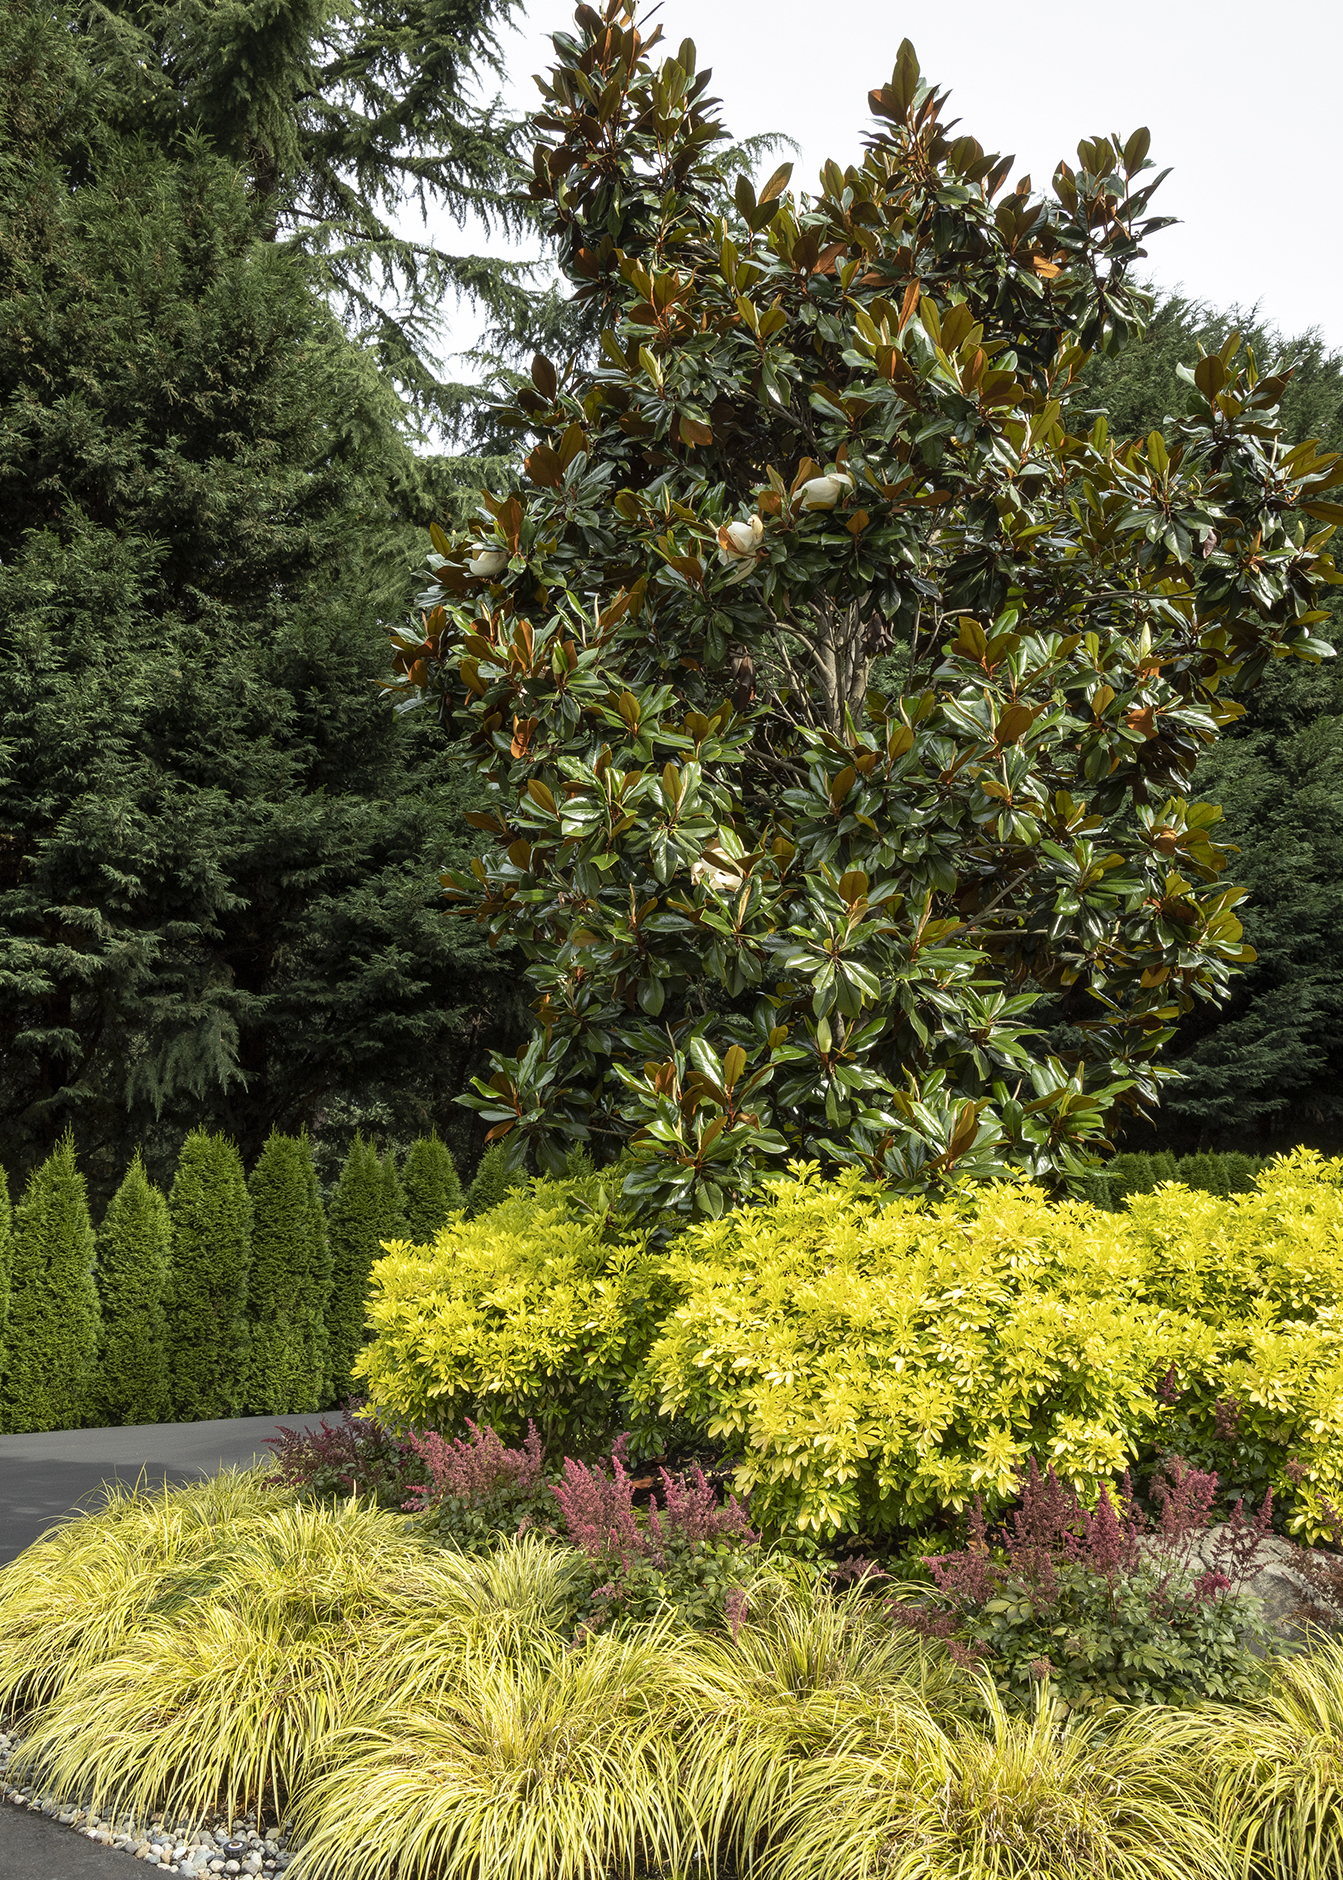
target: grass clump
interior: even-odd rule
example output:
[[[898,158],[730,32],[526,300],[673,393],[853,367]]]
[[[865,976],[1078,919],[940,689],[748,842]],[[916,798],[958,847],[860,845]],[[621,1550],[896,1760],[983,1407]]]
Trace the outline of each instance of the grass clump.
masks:
[[[19,1719],[23,1736],[10,1768],[109,1811],[196,1813],[221,1805],[234,1814],[270,1800],[279,1809],[363,1682],[366,1627],[376,1604],[423,1556],[423,1547],[398,1519],[353,1500],[331,1506],[306,1505],[265,1492],[255,1473],[227,1472],[199,1486],[161,1495],[113,1491],[102,1509],[40,1541],[0,1575],[0,1711]]]
[[[1210,1821],[1209,1791],[1192,1760],[1158,1749],[1135,1713],[1105,1730],[1097,1720],[1062,1721],[1047,1695],[1032,1716],[1011,1715],[988,1683],[981,1685],[988,1725],[938,1730],[907,1728],[874,1754],[848,1754],[813,1763],[798,1774],[777,1817],[775,1848],[760,1870],[772,1880],[862,1880],[878,1872],[888,1880],[1136,1880],[1231,1880],[1226,1847]]]
[[[295,1814],[303,1845],[292,1870],[297,1880],[331,1870],[457,1880],[488,1872],[496,1880],[561,1880],[674,1866],[685,1852],[685,1815],[677,1807],[679,1730],[688,1722],[686,1647],[658,1634],[635,1639],[610,1635],[593,1639],[579,1652],[545,1637],[520,1654],[506,1650],[467,1658],[458,1678],[432,1695],[422,1690],[411,1705],[397,1693],[331,1742],[328,1772],[307,1787]]]

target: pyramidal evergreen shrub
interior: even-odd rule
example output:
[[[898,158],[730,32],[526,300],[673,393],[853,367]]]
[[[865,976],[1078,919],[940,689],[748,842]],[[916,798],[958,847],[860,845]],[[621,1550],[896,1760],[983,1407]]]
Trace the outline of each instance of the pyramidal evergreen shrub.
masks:
[[[14,1215],[10,1261],[10,1293],[0,1391],[0,1429],[13,1433],[82,1427],[86,1419],[98,1348],[99,1324],[98,1301],[93,1275],[95,1244],[83,1176],[78,1171],[72,1134],[67,1132],[47,1161],[34,1170]]]
[[[466,1197],[466,1207],[469,1216],[473,1218],[486,1213],[503,1202],[515,1189],[525,1186],[527,1181],[526,1172],[508,1167],[505,1145],[497,1143],[484,1150]]]
[[[332,1394],[338,1403],[352,1392],[351,1366],[364,1341],[369,1273],[383,1240],[405,1235],[405,1227],[394,1158],[381,1163],[374,1145],[355,1135],[329,1208],[328,1227],[332,1280],[326,1319]],[[389,1185],[386,1179],[388,1165],[393,1179]]]
[[[101,1315],[101,1337],[93,1406],[100,1424],[136,1425],[160,1422],[170,1414],[170,1402],[166,1298],[170,1280],[172,1232],[167,1200],[148,1177],[138,1148],[97,1232],[95,1276]]]
[[[239,1151],[229,1139],[197,1128],[187,1136],[180,1154],[169,1201],[172,1232],[172,1267],[167,1309],[171,1401],[174,1419],[192,1421],[235,1416],[243,1409],[247,1380],[249,1344],[247,1310],[252,1209]]]
[[[326,1320],[332,1281],[331,1259],[308,1137],[272,1132],[248,1182],[253,1211],[248,1303],[251,1359],[245,1400],[251,1414],[274,1415],[316,1410],[330,1402],[329,1352]]]
[[[5,1334],[10,1288],[10,1271],[12,1248],[12,1214],[6,1171],[0,1166],[0,1378],[4,1369]]]
[[[383,1193],[383,1237],[390,1239],[409,1239],[406,1198],[395,1151],[388,1148],[380,1164]]]
[[[407,1152],[401,1173],[405,1196],[407,1236],[416,1245],[429,1245],[453,1212],[465,1206],[464,1193],[451,1153],[434,1131],[429,1136],[416,1139]]]

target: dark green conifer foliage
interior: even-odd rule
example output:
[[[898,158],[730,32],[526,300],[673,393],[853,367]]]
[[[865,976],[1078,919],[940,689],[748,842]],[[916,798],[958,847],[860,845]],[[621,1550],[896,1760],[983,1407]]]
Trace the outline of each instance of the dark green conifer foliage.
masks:
[[[98,1229],[95,1273],[101,1313],[101,1336],[93,1404],[96,1422],[107,1425],[137,1425],[165,1421],[170,1409],[166,1297],[170,1278],[171,1225],[166,1198],[148,1178],[138,1150]]]
[[[524,225],[513,124],[489,100],[490,81],[500,73],[496,28],[513,10],[513,0],[236,0],[226,6],[184,6],[177,0],[112,0],[84,27],[94,51],[113,67],[124,121],[170,145],[184,129],[199,130],[243,175],[267,239],[301,253],[390,377],[424,411],[455,417],[466,389],[441,383],[432,356],[437,314],[447,300],[464,295],[512,326],[535,301],[519,283],[526,270],[494,253],[451,254],[434,240],[434,229],[471,218],[494,230]],[[405,230],[406,198],[434,222],[411,236]]]
[[[6,1170],[0,1165],[0,1377],[4,1368],[5,1335],[10,1291],[10,1272],[12,1252],[12,1214]]]
[[[87,1419],[98,1348],[98,1302],[93,1275],[95,1244],[83,1177],[77,1167],[73,1137],[67,1132],[46,1162],[33,1172],[14,1215],[10,1278],[11,1286],[0,1391],[0,1428],[12,1432],[81,1428]]]
[[[172,1268],[167,1309],[172,1416],[181,1422],[234,1416],[242,1412],[248,1371],[248,1274],[252,1211],[241,1159],[234,1143],[199,1128],[188,1134],[180,1154],[169,1200],[172,1234]]]
[[[406,1154],[401,1174],[406,1201],[407,1236],[415,1245],[429,1244],[454,1210],[461,1209],[465,1204],[462,1186],[450,1151],[434,1132],[413,1142]]]
[[[496,1142],[484,1151],[466,1196],[467,1213],[473,1217],[487,1212],[499,1204],[516,1188],[524,1184],[527,1179],[526,1172],[508,1168],[504,1146]]]
[[[409,1239],[406,1197],[395,1151],[389,1148],[381,1159],[380,1170],[382,1189],[382,1235],[388,1239]]]
[[[249,1287],[249,1310],[251,1361],[247,1393],[247,1411],[257,1416],[319,1410],[330,1401],[329,1352],[326,1321],[332,1281],[331,1258],[308,1137],[272,1133],[248,1181],[253,1214]]]
[[[431,728],[397,718],[376,690],[389,668],[385,632],[408,608],[422,525],[444,510],[442,470],[411,451],[396,391],[335,319],[303,256],[267,235],[266,211],[232,158],[139,108],[132,22],[110,47],[85,14],[10,0],[0,11],[0,718],[0,1156],[18,1182],[72,1123],[92,1192],[105,1204],[141,1142],[149,1172],[166,1187],[183,1136],[198,1123],[231,1135],[251,1167],[272,1127],[294,1131],[323,1107],[360,1121],[363,1105],[403,1136],[446,1121],[479,1053],[486,1006],[521,1007],[507,964],[440,914],[439,873],[469,858],[468,787],[444,771]],[[244,32],[248,6],[177,9],[184,34]]]
[[[328,1214],[332,1280],[327,1320],[332,1395],[338,1403],[353,1392],[351,1366],[364,1341],[369,1270],[380,1254],[380,1243],[401,1229],[399,1201],[394,1186],[389,1190],[375,1147],[357,1134],[348,1154]],[[395,1181],[395,1160],[389,1164]]]

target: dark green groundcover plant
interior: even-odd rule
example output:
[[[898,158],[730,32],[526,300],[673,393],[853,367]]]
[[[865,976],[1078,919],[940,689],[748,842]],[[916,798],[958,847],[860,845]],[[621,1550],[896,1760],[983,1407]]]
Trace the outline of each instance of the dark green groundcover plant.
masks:
[[[588,355],[557,365],[540,356],[505,419],[532,439],[511,491],[486,495],[472,540],[436,533],[423,621],[398,637],[398,684],[408,704],[428,698],[497,797],[473,879],[447,882],[462,912],[522,945],[539,998],[531,1043],[467,1097],[518,1161],[557,1168],[576,1139],[605,1160],[628,1145],[630,1199],[712,1214],[794,1156],[858,1165],[910,1191],[1022,1167],[1051,1180],[1077,1180],[1115,1105],[1149,1106],[1160,1088],[1156,1054],[1193,1002],[1222,998],[1245,949],[1210,805],[1190,800],[1193,765],[1270,659],[1327,655],[1317,624],[1343,461],[1282,442],[1277,414],[1286,378],[1264,373],[1234,339],[1191,369],[1188,412],[1168,435],[1118,443],[1100,416],[1072,429],[1070,391],[1088,355],[1140,330],[1151,303],[1128,279],[1151,231],[1148,132],[1084,141],[1043,197],[952,125],[905,43],[859,166],[826,165],[815,197],[790,193],[787,165],[758,194],[744,177],[726,214],[709,159],[723,136],[691,43],[656,67],[627,0],[611,0],[555,39],[531,184],[593,339]],[[1043,999],[1085,1047],[1067,1064],[1044,1054],[1030,1021]]]
[[[1264,1662],[1272,1644],[1252,1583],[1261,1543],[1271,1523],[1272,1494],[1251,1519],[1238,1503],[1223,1526],[1209,1528],[1219,1480],[1171,1455],[1153,1477],[1150,1491],[1160,1516],[1150,1524],[1135,1503],[1128,1478],[1114,1500],[1105,1488],[1091,1511],[1050,1466],[1042,1477],[1032,1457],[1016,1511],[997,1529],[990,1531],[978,1503],[968,1521],[968,1545],[956,1552],[926,1557],[936,1593],[890,1603],[891,1618],[930,1636],[946,1638],[958,1659],[982,1663],[1006,1697],[1027,1702],[1046,1679],[1068,1707],[1105,1709],[1118,1702],[1194,1704],[1207,1700],[1247,1701],[1263,1686]]]

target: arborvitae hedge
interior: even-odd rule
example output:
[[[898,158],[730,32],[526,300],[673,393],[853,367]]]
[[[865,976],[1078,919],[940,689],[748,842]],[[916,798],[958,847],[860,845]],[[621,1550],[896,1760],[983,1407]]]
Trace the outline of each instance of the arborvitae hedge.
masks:
[[[181,1422],[229,1417],[242,1411],[248,1376],[248,1270],[252,1211],[241,1159],[233,1142],[197,1128],[188,1135],[180,1154],[169,1202],[172,1230],[172,1275],[167,1309],[173,1417]]]
[[[253,1209],[249,1301],[251,1359],[246,1402],[251,1414],[274,1415],[321,1409],[330,1401],[329,1358],[326,1319],[333,1272],[308,1138],[271,1133],[248,1183]]]
[[[511,1169],[506,1166],[504,1145],[496,1144],[484,1151],[466,1197],[467,1211],[472,1218],[485,1213],[502,1202],[515,1189],[525,1184],[528,1178],[525,1172]]]
[[[1188,1155],[1179,1159],[1169,1152],[1152,1153],[1117,1154],[1096,1178],[1094,1199],[1105,1205],[1118,1208],[1129,1195],[1153,1193],[1162,1183],[1177,1181],[1190,1188],[1222,1196],[1253,1190],[1258,1172],[1267,1165],[1265,1160],[1238,1153]]]
[[[415,1140],[407,1152],[401,1174],[406,1200],[407,1236],[414,1244],[429,1244],[454,1211],[466,1205],[463,1190],[451,1153],[435,1132]]]
[[[166,1299],[170,1279],[172,1232],[167,1200],[148,1178],[138,1150],[98,1230],[95,1274],[102,1316],[102,1336],[92,1410],[98,1423],[110,1425],[148,1424],[167,1419],[171,1406]]]
[[[375,1147],[356,1134],[329,1209],[328,1224],[332,1277],[327,1323],[332,1394],[338,1403],[353,1391],[350,1366],[363,1345],[369,1270],[383,1240],[404,1233],[394,1159],[390,1161],[392,1182],[388,1184]]]
[[[3,1376],[5,1344],[5,1333],[10,1289],[11,1241],[12,1218],[6,1171],[0,1167],[0,1376]]]
[[[84,1423],[97,1359],[99,1328],[98,1302],[93,1275],[95,1245],[83,1177],[77,1170],[73,1137],[68,1131],[47,1161],[34,1170],[14,1215],[10,1273],[11,1288],[0,1390],[0,1430],[18,1432],[78,1428]]]
[[[381,1159],[381,1175],[383,1190],[383,1237],[404,1239],[409,1237],[405,1194],[400,1175],[395,1151],[389,1149]]]

